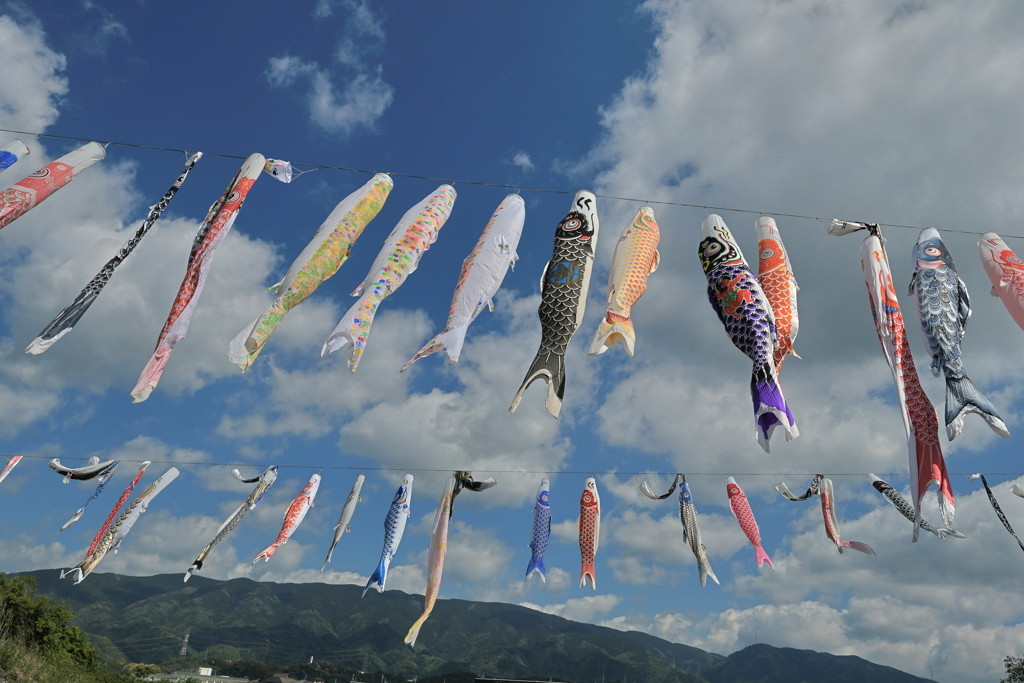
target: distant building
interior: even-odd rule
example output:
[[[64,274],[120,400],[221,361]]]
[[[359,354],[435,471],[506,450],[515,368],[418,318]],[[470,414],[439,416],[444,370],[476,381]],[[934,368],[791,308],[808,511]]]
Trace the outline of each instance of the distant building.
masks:
[[[169,674],[153,674],[146,677],[142,680],[158,682],[175,683],[181,683],[190,678],[198,680],[202,683],[249,683],[249,679],[245,678],[238,678],[214,674],[212,669],[203,667],[195,671],[181,672],[177,672]]]

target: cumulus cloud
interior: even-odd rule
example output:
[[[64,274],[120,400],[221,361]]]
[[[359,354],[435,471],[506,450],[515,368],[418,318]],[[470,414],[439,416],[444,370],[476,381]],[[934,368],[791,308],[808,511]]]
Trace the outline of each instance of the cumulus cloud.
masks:
[[[312,122],[326,132],[346,136],[360,128],[371,129],[393,101],[394,89],[383,78],[381,64],[371,64],[371,57],[382,49],[385,36],[381,17],[374,13],[366,0],[336,2],[321,0],[313,12],[318,19],[324,19],[332,15],[336,6],[343,7],[347,16],[342,36],[335,53],[335,60],[346,80],[340,89],[335,83],[336,75],[331,68],[291,55],[270,58],[265,74],[270,85],[275,88],[288,88],[301,81],[307,88],[306,100]]]
[[[0,107],[6,127],[33,132],[43,130],[54,122],[58,115],[58,107],[68,88],[67,78],[63,76],[66,65],[66,58],[46,45],[46,37],[41,25],[34,21],[17,21],[9,15],[1,15],[0,20],[0,57],[5,65],[0,76]]]
[[[575,621],[592,622],[597,616],[605,614],[614,608],[621,600],[620,596],[612,594],[602,594],[604,595],[589,596],[581,598],[572,598],[563,603],[540,605],[528,602],[521,602],[520,605],[542,612],[559,616]]]

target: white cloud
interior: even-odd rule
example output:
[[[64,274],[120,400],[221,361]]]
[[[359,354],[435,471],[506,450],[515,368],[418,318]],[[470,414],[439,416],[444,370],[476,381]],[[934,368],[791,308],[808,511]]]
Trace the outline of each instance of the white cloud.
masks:
[[[371,65],[369,57],[382,48],[385,37],[381,18],[375,14],[367,2],[320,0],[313,13],[319,20],[331,16],[336,5],[344,7],[347,15],[343,35],[335,52],[335,60],[348,76],[344,86],[339,89],[336,85],[331,70],[314,61],[306,61],[291,55],[270,58],[265,74],[271,86],[277,88],[288,88],[300,80],[308,83],[307,100],[311,121],[327,132],[347,136],[359,128],[371,129],[393,101],[395,89],[383,80],[381,64]]]
[[[512,163],[520,168],[524,172],[530,171],[534,170],[534,165],[529,155],[525,152],[519,152],[512,158]]]
[[[106,8],[90,0],[84,0],[83,9],[90,11],[94,10],[99,15],[99,24],[94,30],[80,35],[77,42],[85,52],[95,55],[102,55],[106,53],[112,41],[116,39],[122,39],[130,43],[130,38],[127,27],[121,22]]]
[[[48,47],[41,25],[36,22],[18,22],[8,15],[1,15],[0,20],[0,59],[5,66],[0,72],[0,107],[5,127],[32,132],[42,131],[56,120],[61,99],[68,91],[68,81],[62,74],[66,66],[66,58]]]
[[[563,603],[540,605],[522,601],[520,605],[545,613],[563,617],[572,621],[592,622],[599,616],[607,613],[617,606],[621,601],[622,597],[612,594],[603,594],[579,598],[572,598]]]

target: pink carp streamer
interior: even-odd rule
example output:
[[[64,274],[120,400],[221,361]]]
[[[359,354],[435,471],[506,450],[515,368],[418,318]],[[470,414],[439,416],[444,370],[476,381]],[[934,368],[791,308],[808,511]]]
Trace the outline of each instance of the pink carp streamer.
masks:
[[[197,305],[217,247],[230,231],[248,193],[256,179],[263,170],[266,160],[261,154],[253,153],[244,163],[223,194],[212,207],[197,234],[190,253],[185,277],[180,286],[167,319],[159,336],[154,353],[143,370],[137,383],[131,394],[134,403],[145,401],[156,387],[177,342],[185,337],[193,314]]]

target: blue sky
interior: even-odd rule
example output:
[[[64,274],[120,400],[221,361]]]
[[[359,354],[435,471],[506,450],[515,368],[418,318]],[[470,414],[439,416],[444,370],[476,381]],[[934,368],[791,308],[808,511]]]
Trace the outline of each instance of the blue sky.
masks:
[[[251,370],[242,376],[226,357],[227,342],[269,303],[269,293],[332,207],[369,178],[367,174],[318,169],[287,185],[260,178],[217,256],[191,327],[150,400],[134,406],[128,395],[151,351],[181,279],[194,230],[241,162],[209,155],[200,161],[172,205],[75,329],[41,357],[22,349],[107,261],[181,170],[182,154],[111,145],[104,160],[3,232],[0,262],[0,434],[5,452],[68,460],[94,455],[139,460],[288,465],[264,501],[214,553],[201,573],[217,578],[363,583],[379,557],[384,516],[401,475],[414,471],[413,515],[387,587],[423,592],[429,527],[447,468],[499,479],[498,488],[458,499],[441,596],[523,603],[574,619],[636,629],[725,654],[755,641],[857,655],[940,680],[989,681],[1001,671],[1001,657],[1024,650],[1024,603],[1017,545],[1001,527],[978,484],[956,475],[956,525],[969,539],[910,543],[910,526],[873,491],[861,474],[906,472],[906,447],[894,391],[871,324],[859,261],[859,237],[832,238],[814,220],[778,218],[800,287],[799,359],[788,360],[781,377],[802,435],[764,455],[753,436],[748,389],[750,362],[728,343],[707,301],[696,251],[704,210],[653,205],[662,230],[661,265],[634,311],[638,340],[633,360],[619,348],[594,359],[584,353],[600,319],[613,243],[643,201],[665,201],[1015,235],[1024,216],[1019,159],[1024,13],[994,1],[963,7],[875,0],[852,8],[838,2],[754,3],[742,9],[702,0],[636,3],[378,4],[325,0],[260,8],[240,3],[69,2],[0,4],[0,128],[235,155],[396,173],[394,190],[339,272],[285,319]],[[602,229],[586,318],[569,349],[565,405],[558,421],[544,413],[542,385],[531,387],[515,415],[505,412],[539,344],[538,279],[571,196],[525,191],[527,217],[515,270],[506,279],[494,310],[475,321],[458,367],[431,356],[399,376],[402,364],[443,326],[460,265],[507,189],[461,184],[451,218],[404,287],[384,301],[358,374],[346,371],[343,351],[321,361],[319,350],[398,218],[440,183],[397,173],[636,198],[598,201]],[[1021,332],[989,290],[972,234],[943,233],[975,304],[963,349],[967,370],[1000,410],[1014,436],[1000,440],[975,416],[946,451],[950,472],[1016,472],[1021,408]],[[56,531],[92,491],[91,483],[62,484],[41,459],[27,459],[4,483],[1,570],[55,569],[76,564],[135,467],[126,461],[102,496],[69,532]],[[182,572],[248,490],[219,466],[187,464],[101,571],[143,574]],[[671,500],[652,503],[636,491],[641,480],[665,488],[669,478],[606,473],[687,471],[712,564],[721,582],[702,591]],[[801,492],[815,471],[834,476],[843,538],[868,542],[879,555],[839,554],[823,534],[818,504],[785,502],[772,488],[780,481]],[[597,475],[604,511],[596,593],[579,589],[575,520],[584,478]],[[552,471],[553,533],[548,584],[523,583],[537,475],[520,470]],[[734,474],[747,492],[777,571],[758,570],[725,501],[725,474]],[[275,537],[285,507],[314,470],[324,475],[316,506],[290,542],[267,564],[248,564]],[[363,467],[369,477],[351,526],[326,573],[318,573],[345,495]],[[33,153],[0,176],[5,187],[78,143],[23,136]],[[886,229],[897,292],[904,293],[916,230]],[[755,253],[753,214],[721,212],[749,257]],[[1024,513],[1008,489],[1015,476],[989,477],[1011,522],[1024,530]],[[928,374],[910,297],[901,296],[919,369]],[[927,376],[923,384],[933,401],[942,401],[942,381]],[[155,461],[142,483],[169,467]],[[906,493],[907,477],[885,477]],[[925,517],[939,519],[930,494]]]

